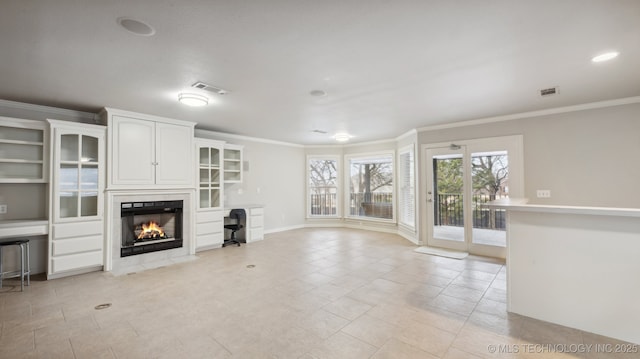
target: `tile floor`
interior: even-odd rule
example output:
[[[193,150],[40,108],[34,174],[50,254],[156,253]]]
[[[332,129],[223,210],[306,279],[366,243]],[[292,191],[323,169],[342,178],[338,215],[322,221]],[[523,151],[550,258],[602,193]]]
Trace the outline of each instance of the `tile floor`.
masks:
[[[612,339],[507,313],[505,309],[505,267],[502,261],[471,256],[461,261],[415,253],[411,243],[395,235],[348,229],[302,229],[268,235],[264,241],[238,247],[233,246],[199,253],[196,260],[122,276],[99,272],[49,281],[36,277],[31,286],[21,293],[17,282],[9,279],[5,284],[18,286],[0,288],[0,358],[399,358],[639,358],[640,354],[611,355],[593,350],[586,353],[553,353],[544,348],[563,349],[558,344],[567,344],[567,351],[575,351],[576,345],[621,343]],[[96,305],[111,302],[109,309],[95,310]],[[492,346],[502,346],[503,353],[491,353]]]

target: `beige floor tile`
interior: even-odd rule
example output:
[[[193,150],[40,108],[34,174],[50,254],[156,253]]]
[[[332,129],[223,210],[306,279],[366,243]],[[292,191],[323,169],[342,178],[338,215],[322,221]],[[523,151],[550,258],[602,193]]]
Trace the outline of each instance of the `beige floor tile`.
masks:
[[[432,355],[416,347],[393,338],[385,343],[383,347],[378,350],[371,358],[374,359],[437,359],[438,357]]]
[[[496,278],[497,274],[493,272],[489,273],[482,271],[469,269],[465,269],[460,275],[460,277],[467,278],[475,280],[479,280],[484,282],[488,282],[490,283]]]
[[[309,351],[307,354],[313,358],[320,359],[349,359],[370,358],[377,350],[377,348],[361,341],[347,334],[341,332],[332,336],[323,342],[323,343]]]
[[[452,343],[452,347],[471,354],[484,358],[517,358],[518,356],[512,348],[519,348],[520,344],[518,339],[500,335],[483,329],[471,326],[465,326]]]
[[[491,281],[487,281],[476,279],[469,277],[465,277],[464,273],[457,277],[450,283],[452,284],[461,286],[477,290],[485,291],[491,286]]]
[[[496,301],[498,301],[506,303],[507,301],[507,297],[506,290],[499,289],[490,287],[485,293],[484,298]]]
[[[414,321],[403,329],[395,338],[401,341],[416,347],[438,357],[442,357],[447,351],[449,347],[454,340],[456,335],[449,332],[420,322]]]
[[[461,299],[472,302],[477,302],[481,299],[484,294],[484,290],[477,290],[462,286],[451,284],[441,292],[444,295]]]
[[[431,301],[431,305],[437,308],[445,310],[463,315],[469,315],[474,309],[477,303],[470,301],[442,294],[440,294],[435,298]]]
[[[453,347],[450,347],[449,349],[443,358],[444,359],[481,359],[482,357],[469,353]]]
[[[368,304],[362,302],[348,297],[342,297],[323,307],[323,309],[327,311],[349,320],[353,320],[357,318],[373,307]]]
[[[521,332],[522,324],[522,320],[520,316],[513,315],[511,314],[503,316],[498,316],[491,314],[476,311],[469,316],[466,326],[474,328],[479,328],[499,335],[512,336],[516,339]]]
[[[505,349],[535,344],[621,344],[612,339],[512,314],[506,312],[506,272],[504,261],[473,256],[459,260],[414,253],[415,245],[396,235],[351,229],[320,228],[297,230],[268,234],[264,241],[197,253],[197,259],[126,275],[97,272],[48,281],[41,275],[34,276],[32,283],[24,292],[0,289],[0,358],[292,358],[299,358],[442,357],[446,359],[512,357],[537,359],[554,358],[620,359],[637,358],[636,353],[615,356],[601,351],[568,357],[566,353],[510,353]],[[506,345],[501,352],[490,352],[488,345]],[[95,310],[95,305],[111,302],[109,309]]]
[[[309,316],[301,319],[298,323],[298,326],[308,330],[321,338],[325,339],[333,335],[350,322],[348,320],[323,309],[320,309]]]
[[[391,338],[401,332],[401,328],[380,319],[379,319],[366,314],[346,325],[341,331],[361,340],[378,348],[382,346]]]
[[[482,298],[478,303],[475,310],[481,312],[498,316],[505,317],[508,315],[506,302],[496,301],[486,298]]]
[[[415,314],[411,315],[411,319],[437,328],[445,330],[451,333],[457,334],[462,328],[467,320],[466,316],[432,307],[428,307],[423,309],[416,309]]]

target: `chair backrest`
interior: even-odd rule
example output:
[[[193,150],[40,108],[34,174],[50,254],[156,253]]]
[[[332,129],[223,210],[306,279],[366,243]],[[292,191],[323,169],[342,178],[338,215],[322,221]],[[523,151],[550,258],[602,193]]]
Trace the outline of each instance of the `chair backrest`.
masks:
[[[244,209],[232,209],[230,212],[229,217],[237,221],[237,223],[239,223],[246,218],[246,214]]]

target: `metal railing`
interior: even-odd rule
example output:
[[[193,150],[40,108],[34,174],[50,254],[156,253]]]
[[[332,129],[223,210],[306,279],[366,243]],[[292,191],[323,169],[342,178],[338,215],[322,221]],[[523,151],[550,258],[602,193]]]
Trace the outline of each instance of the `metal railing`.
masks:
[[[349,215],[391,219],[393,214],[393,193],[351,193],[349,197]],[[464,226],[463,195],[459,194],[440,193],[436,196],[435,213],[435,225],[456,226],[460,227]],[[485,205],[490,199],[485,195],[474,195],[472,199],[472,214],[474,228],[504,230],[506,229],[506,212],[502,209],[492,209]],[[337,212],[337,193],[332,193],[310,194],[310,213],[314,216],[335,216]]]
[[[362,216],[391,219],[393,210],[393,194],[388,191],[383,193],[351,193],[349,197],[349,214],[353,216]],[[312,193],[310,196],[310,213],[314,216],[327,216],[336,215],[337,211],[337,197],[336,193]]]
[[[316,216],[333,216],[337,214],[337,197],[336,193],[321,193],[319,194],[311,194],[310,199],[310,203],[311,209],[310,214]]]
[[[464,227],[463,194],[438,193],[436,198],[434,218],[435,225],[457,226]],[[506,211],[503,209],[492,209],[485,205],[490,200],[488,196],[484,195],[473,195],[472,200],[472,216],[474,228],[504,230],[506,229]]]

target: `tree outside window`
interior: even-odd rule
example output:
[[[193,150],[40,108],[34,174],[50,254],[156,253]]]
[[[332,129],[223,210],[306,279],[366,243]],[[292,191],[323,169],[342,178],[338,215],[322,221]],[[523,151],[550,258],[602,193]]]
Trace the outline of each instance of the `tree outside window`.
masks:
[[[349,160],[349,215],[356,216],[369,217],[387,219],[393,219],[393,154],[376,155],[378,156],[351,158]]]
[[[317,158],[313,158],[308,160],[309,198],[309,216],[337,216],[337,203],[338,163],[337,159]]]

